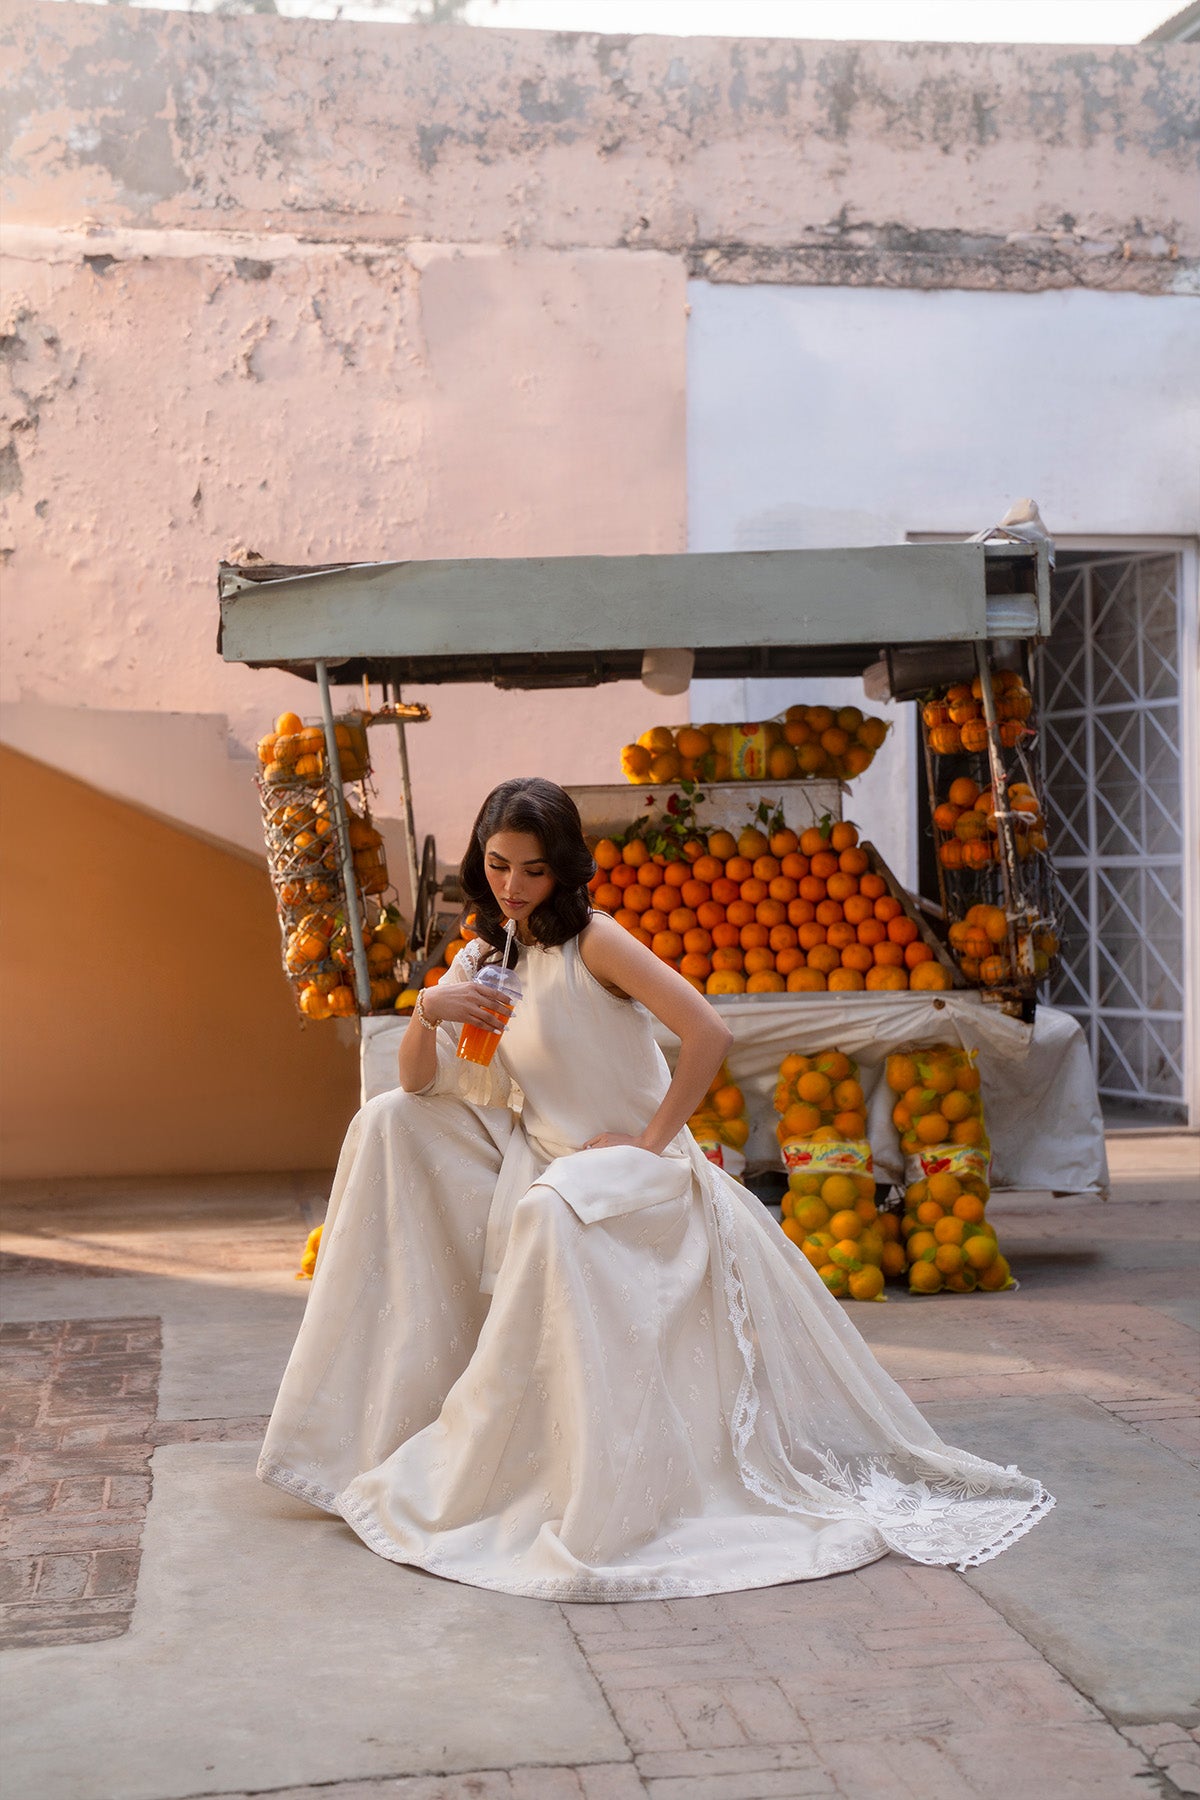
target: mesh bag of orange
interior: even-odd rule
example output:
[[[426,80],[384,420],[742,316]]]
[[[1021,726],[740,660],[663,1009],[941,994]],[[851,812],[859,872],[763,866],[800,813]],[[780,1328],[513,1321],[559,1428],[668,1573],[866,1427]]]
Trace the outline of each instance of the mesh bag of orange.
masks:
[[[743,1091],[732,1079],[727,1065],[723,1062],[701,1105],[688,1121],[689,1129],[708,1160],[739,1177],[745,1169],[744,1150],[750,1130]]]
[[[906,1187],[900,1228],[911,1293],[997,1291],[1015,1285],[1007,1260],[1000,1254],[996,1232],[985,1216],[990,1193],[990,1151],[974,1052],[944,1044],[892,1055],[886,1061],[886,1080],[897,1097],[892,1114],[905,1158]]]
[[[885,1268],[904,1262],[895,1217],[880,1213],[875,1204],[876,1185],[866,1127],[865,1100],[855,1061],[836,1049],[810,1055],[794,1052],[782,1059],[773,1103],[781,1116],[776,1129],[789,1183],[780,1205],[783,1232],[800,1248],[832,1293],[840,1298],[882,1300]]]

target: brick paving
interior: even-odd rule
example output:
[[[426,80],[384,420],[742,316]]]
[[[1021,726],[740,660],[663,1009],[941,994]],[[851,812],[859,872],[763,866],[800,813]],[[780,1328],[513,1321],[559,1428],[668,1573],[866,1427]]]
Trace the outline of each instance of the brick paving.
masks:
[[[95,1321],[56,1320],[0,1326],[6,1382],[0,1409],[0,1473],[5,1517],[0,1529],[0,1640],[5,1646],[76,1643],[118,1636],[127,1630],[135,1599],[142,1529],[151,1492],[149,1428],[155,1418],[161,1348],[160,1320],[135,1317]]]
[[[1023,1789],[1032,1800],[1173,1800],[1200,1793],[1200,1729],[1173,1720],[1114,1724],[972,1586],[950,1573],[889,1559],[829,1581],[693,1600],[560,1609],[626,1743],[629,1760],[397,1775],[270,1789],[275,1800],[813,1800],[1006,1800]],[[0,1417],[0,1466],[7,1518],[0,1544],[0,1623],[10,1646],[83,1644],[126,1632],[134,1606],[154,1450],[162,1444],[257,1441],[266,1422],[258,1416],[158,1419],[160,1319],[53,1319],[0,1327],[9,1390]],[[1038,1401],[1083,1396],[1184,1463],[1200,1464],[1196,1334],[1155,1300],[1155,1273],[1102,1269],[1072,1289],[1029,1280],[1017,1311],[984,1302],[988,1348],[1023,1364],[1010,1374],[922,1374],[903,1383],[918,1404],[958,1400]],[[61,1257],[21,1242],[13,1277],[163,1271],[168,1229],[159,1221],[155,1239],[106,1244],[99,1268],[80,1267],[78,1238]],[[290,1224],[275,1211],[219,1257],[223,1268],[290,1268],[309,1219]],[[1042,1250],[1082,1229],[1117,1239],[1125,1226],[1116,1207],[1038,1218]],[[179,1267],[214,1266],[215,1230],[194,1206]],[[1137,1227],[1169,1241],[1165,1210],[1142,1203]],[[1174,1268],[1165,1301],[1183,1297]]]

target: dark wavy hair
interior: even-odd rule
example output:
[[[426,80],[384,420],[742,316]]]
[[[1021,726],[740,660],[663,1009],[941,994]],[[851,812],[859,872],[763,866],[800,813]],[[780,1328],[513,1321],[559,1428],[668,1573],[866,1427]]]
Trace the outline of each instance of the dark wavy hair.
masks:
[[[580,816],[575,803],[561,787],[540,777],[507,780],[489,793],[474,823],[470,843],[460,869],[461,888],[474,908],[476,931],[496,950],[504,949],[506,921],[488,883],[485,867],[485,852],[488,841],[501,831],[525,833],[536,837],[556,885],[548,897],[528,917],[530,932],[544,946],[557,946],[576,936],[588,922],[592,909],[587,885],[597,867],[584,839]]]

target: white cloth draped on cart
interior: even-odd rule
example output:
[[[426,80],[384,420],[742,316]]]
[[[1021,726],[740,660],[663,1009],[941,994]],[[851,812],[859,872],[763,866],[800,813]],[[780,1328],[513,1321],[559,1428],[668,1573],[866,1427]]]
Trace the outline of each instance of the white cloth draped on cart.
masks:
[[[877,1363],[836,1300],[751,1194],[705,1160],[685,1131],[661,1158],[632,1147],[578,1148],[601,1132],[639,1132],[656,1109],[669,1077],[644,1010],[603,990],[572,943],[523,958],[524,994],[489,1071],[456,1059],[451,1032],[440,1032],[438,1076],[424,1095],[384,1094],[354,1119],[341,1157],[313,1287],[262,1451],[260,1476],[342,1517],[380,1555],[480,1586],[541,1597],[597,1601],[704,1594],[817,1577],[860,1566],[894,1549],[922,1562],[968,1566],[995,1556],[1054,1504],[1037,1481],[946,1446]],[[445,979],[467,979],[475,966],[468,950]]]

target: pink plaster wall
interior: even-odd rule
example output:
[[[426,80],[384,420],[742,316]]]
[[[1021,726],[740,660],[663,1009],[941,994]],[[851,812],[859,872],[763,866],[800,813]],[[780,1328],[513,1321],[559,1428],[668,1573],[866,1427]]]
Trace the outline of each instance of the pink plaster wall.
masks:
[[[215,653],[217,558],[242,546],[278,560],[671,551],[684,548],[684,271],[661,254],[424,250],[419,265],[399,248],[368,258],[327,246],[301,246],[279,258],[129,254],[98,271],[77,258],[10,257],[5,276],[12,440],[2,651],[3,698],[52,704],[228,713],[235,738],[247,746],[285,703],[315,704],[308,685],[222,663]],[[639,685],[536,700],[471,688],[430,694],[436,722],[412,737],[415,768],[451,849],[483,788],[519,768],[585,781],[614,773],[616,748],[662,712]]]

